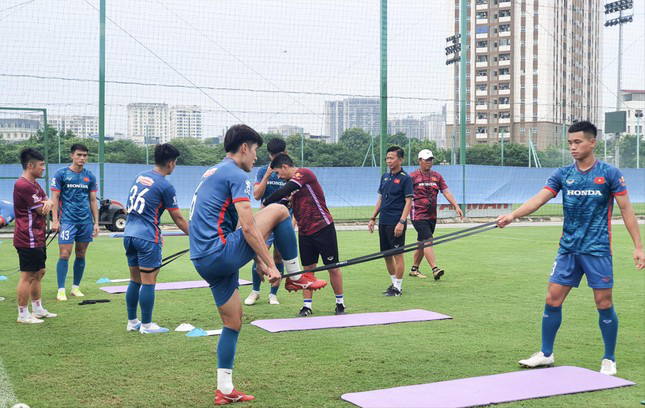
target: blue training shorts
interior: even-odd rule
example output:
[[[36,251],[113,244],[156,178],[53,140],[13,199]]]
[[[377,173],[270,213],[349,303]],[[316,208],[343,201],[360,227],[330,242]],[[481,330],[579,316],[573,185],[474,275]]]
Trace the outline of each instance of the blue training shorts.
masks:
[[[128,266],[133,267],[137,267],[149,269],[156,269],[161,267],[162,261],[162,244],[134,237],[124,237],[124,247],[126,251],[126,255],[128,262]]]
[[[612,256],[597,256],[585,254],[572,254],[559,254],[554,262],[549,282],[567,286],[578,287],[582,278],[583,273],[587,278],[588,286],[594,289],[607,289],[613,287],[613,269]]]
[[[59,244],[71,244],[75,242],[79,242],[83,243],[88,242],[93,242],[93,223],[79,224],[75,224],[61,223],[60,228],[58,239]]]
[[[218,249],[214,253],[198,259],[193,259],[193,263],[196,269],[202,278],[208,282],[214,297],[217,307],[224,305],[231,297],[238,287],[239,269],[252,260],[255,256],[254,250],[250,247],[245,238],[241,229],[235,231],[227,235],[225,244],[220,244]]]

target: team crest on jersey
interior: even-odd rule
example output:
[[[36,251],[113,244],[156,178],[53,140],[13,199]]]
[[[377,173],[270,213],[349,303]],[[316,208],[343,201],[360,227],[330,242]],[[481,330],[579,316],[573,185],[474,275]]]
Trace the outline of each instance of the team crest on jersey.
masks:
[[[297,172],[294,174],[294,178],[299,179],[302,177],[302,174],[298,172]]]
[[[203,178],[209,177],[217,171],[217,167],[210,169],[205,172],[202,177]]]
[[[565,181],[567,185],[571,185],[576,181],[572,179],[568,179]]]
[[[139,176],[136,181],[136,183],[138,183],[142,184],[146,186],[150,186],[154,184],[154,180],[152,178],[144,176]]]
[[[603,177],[595,177],[594,179],[594,183],[600,185],[605,184],[605,178]]]
[[[89,182],[91,180],[87,177],[85,177],[82,179],[86,182]]]

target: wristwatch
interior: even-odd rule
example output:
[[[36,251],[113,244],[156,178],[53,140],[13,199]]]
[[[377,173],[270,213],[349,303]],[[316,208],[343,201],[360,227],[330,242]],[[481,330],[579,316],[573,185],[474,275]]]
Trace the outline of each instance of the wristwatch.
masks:
[[[404,219],[400,219],[399,222],[401,224],[406,224],[406,220]]]

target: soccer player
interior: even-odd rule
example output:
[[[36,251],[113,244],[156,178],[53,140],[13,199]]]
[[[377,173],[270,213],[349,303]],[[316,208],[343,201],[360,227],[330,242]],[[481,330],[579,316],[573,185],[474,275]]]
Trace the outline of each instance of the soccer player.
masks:
[[[175,189],[165,177],[171,174],[176,167],[180,153],[173,145],[165,143],[154,147],[155,169],[142,172],[135,179],[129,191],[129,197],[127,201],[127,219],[124,235],[124,243],[131,279],[126,294],[126,305],[128,317],[127,331],[139,331],[144,334],[168,332],[168,330],[151,321],[154,304],[156,279],[162,263],[162,251],[163,239],[158,225],[164,210],[167,210],[175,223],[185,234],[189,235],[189,226],[178,207]],[[141,322],[137,317],[137,305],[141,307]]]
[[[53,220],[51,230],[59,233],[58,239],[59,245],[59,259],[57,265],[57,277],[58,285],[57,300],[62,301],[67,300],[65,288],[65,283],[68,271],[68,261],[75,242],[75,259],[73,267],[73,284],[71,292],[73,296],[80,297],[84,296],[79,288],[85,268],[85,257],[88,246],[98,234],[99,230],[98,205],[96,194],[97,190],[96,178],[90,171],[84,168],[88,155],[88,148],[82,144],[72,144],[70,157],[73,163],[69,166],[59,169],[55,174],[51,182],[52,199],[55,209],[52,213]]]
[[[13,243],[18,253],[21,273],[17,289],[18,311],[17,323],[34,324],[43,323],[42,318],[52,318],[58,316],[44,309],[41,298],[41,282],[46,270],[46,253],[45,220],[54,205],[36,180],[43,176],[45,167],[44,156],[39,152],[29,147],[20,152],[20,159],[23,169],[22,175],[14,185],[13,198],[16,221]],[[30,314],[28,308],[28,303],[30,296],[32,300],[32,313]]]
[[[418,235],[417,240],[424,241],[433,237],[437,220],[437,197],[440,190],[454,208],[459,218],[463,218],[463,213],[453,196],[443,178],[438,172],[432,170],[434,157],[432,151],[428,149],[422,149],[418,155],[419,169],[410,174],[413,184],[414,198],[411,213],[411,221]],[[436,265],[436,256],[432,245],[424,248],[417,249],[414,253],[414,260],[409,275],[421,278],[427,277],[419,272],[419,267],[424,255],[431,268],[434,279],[439,280],[445,271]]]
[[[299,245],[301,262],[305,271],[315,269],[320,255],[325,266],[339,262],[339,255],[336,232],[332,216],[327,208],[324,193],[314,173],[309,169],[295,167],[292,159],[286,154],[279,154],[272,160],[271,167],[281,179],[289,181],[285,186],[277,190],[265,200],[264,204],[268,205],[290,197],[294,216],[298,224]],[[344,300],[342,276],[340,268],[329,269],[330,279],[336,298],[335,315],[346,315]],[[304,289],[303,294],[304,305],[298,314],[299,318],[312,315],[312,290]],[[286,290],[296,290],[287,284]]]
[[[261,202],[269,196],[275,191],[285,185],[286,181],[280,179],[276,173],[269,168],[269,165],[264,165],[258,170],[254,187],[254,198]],[[245,305],[252,305],[256,303],[260,297],[261,278],[257,271],[257,263],[254,261],[252,269],[252,278],[253,284],[252,291],[245,300]],[[281,153],[286,153],[286,142],[280,138],[273,138],[267,144],[267,148],[271,161],[277,155]],[[273,257],[277,268],[282,275],[284,272],[284,265],[278,249],[274,247]],[[278,305],[277,292],[280,286],[272,286],[268,298],[269,304]],[[269,239],[269,244],[273,243],[273,235]]]
[[[518,218],[531,214],[562,191],[563,199],[564,223],[558,254],[553,265],[549,282],[542,322],[542,349],[527,359],[519,361],[520,365],[526,367],[550,366],[554,364],[553,344],[562,319],[562,305],[571,289],[578,286],[584,273],[589,286],[593,289],[595,302],[599,315],[599,324],[605,347],[600,373],[611,375],[616,374],[615,350],[618,328],[618,319],[612,302],[613,273],[611,243],[611,217],[614,198],[618,204],[626,227],[634,244],[633,257],[638,270],[645,268],[645,258],[638,224],[628,196],[625,180],[619,169],[596,159],[594,152],[597,130],[593,124],[587,121],[574,123],[568,130],[569,149],[575,161],[573,164],[558,169],[549,177],[543,190],[510,214],[497,217],[498,227],[504,227]]]
[[[281,276],[267,247],[266,241],[272,233],[285,265],[286,273],[299,272],[296,236],[286,207],[279,205],[271,205],[260,210],[254,215],[250,204],[251,184],[245,173],[250,172],[257,158],[257,149],[263,144],[260,135],[247,125],[234,125],[225,134],[224,147],[227,154],[223,161],[206,171],[196,189],[190,212],[190,249],[191,259],[200,276],[208,282],[224,326],[217,347],[218,371],[217,390],[214,403],[218,405],[253,400],[253,396],[236,391],[232,382],[232,371],[238,338],[242,323],[242,303],[238,289],[239,269],[254,258],[258,259],[258,268],[273,286],[280,284]],[[287,284],[291,284],[300,289],[316,289],[325,286],[326,282],[301,274],[287,279]]]
[[[12,203],[4,200],[0,200],[0,228],[5,226],[12,222],[15,218],[14,207]]]
[[[386,152],[386,162],[390,171],[382,175],[378,191],[379,196],[371,219],[368,224],[370,234],[374,232],[376,216],[380,213],[379,220],[379,229],[380,250],[385,251],[405,245],[405,234],[407,226],[407,219],[411,209],[413,196],[413,189],[411,177],[404,172],[401,165],[404,154],[404,150],[397,146],[391,146]],[[385,257],[386,266],[391,279],[391,284],[383,294],[387,296],[402,296],[402,283],[404,271],[404,258],[402,253]]]

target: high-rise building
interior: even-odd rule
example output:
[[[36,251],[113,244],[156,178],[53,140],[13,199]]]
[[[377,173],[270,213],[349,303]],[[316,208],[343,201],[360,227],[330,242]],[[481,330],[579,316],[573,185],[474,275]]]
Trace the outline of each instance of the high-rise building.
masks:
[[[428,136],[428,123],[422,119],[409,116],[404,118],[390,119],[388,121],[388,134],[393,135],[399,133],[405,134],[409,138],[420,140],[427,140]]]
[[[440,113],[432,113],[421,118],[425,122],[427,130],[427,140],[435,142],[438,148],[447,148],[446,141],[446,116],[447,112],[445,104]]]
[[[167,104],[159,103],[132,103],[127,106],[128,112],[128,138],[139,144],[146,144],[166,143],[169,139],[169,112]]]
[[[48,117],[48,125],[55,129],[64,133],[71,131],[76,137],[89,138],[98,135],[98,116],[63,115],[52,115]],[[43,117],[39,115],[41,122]]]
[[[333,143],[337,142],[344,131],[349,129],[358,128],[363,130],[375,136],[380,135],[380,98],[348,98],[341,101],[325,101],[325,131]]]
[[[337,143],[345,129],[344,124],[344,109],[343,101],[326,101],[325,104],[324,114],[325,120],[325,135],[329,136],[332,143]]]
[[[461,38],[468,65],[466,75],[466,133],[468,146],[478,143],[497,143],[504,136],[505,140],[525,144],[530,140],[541,149],[549,145],[562,143],[562,129],[576,120],[589,120],[598,124],[600,117],[601,90],[599,86],[603,17],[601,0],[556,0],[548,2],[537,0],[469,0],[468,13],[468,39]],[[447,76],[450,87],[449,100],[459,100],[459,62],[455,66],[448,66]],[[454,20],[454,33],[460,33],[460,0],[453,0],[450,18]],[[446,138],[451,138],[454,120],[454,103],[448,103]]]
[[[202,138],[202,111],[201,107],[192,105],[188,106],[176,105],[178,106],[171,106],[169,113],[169,131],[170,139],[181,138]]]
[[[644,118],[637,118],[636,113],[638,111],[645,114],[645,90],[622,90],[621,95],[621,110],[626,110],[626,134],[644,134],[645,122]]]

